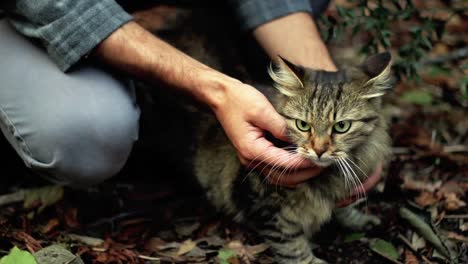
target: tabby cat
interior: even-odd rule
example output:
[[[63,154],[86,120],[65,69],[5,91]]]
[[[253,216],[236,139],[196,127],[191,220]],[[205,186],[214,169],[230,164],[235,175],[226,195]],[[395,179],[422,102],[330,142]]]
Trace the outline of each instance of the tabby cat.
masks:
[[[381,112],[381,97],[390,86],[389,82],[390,64],[390,56],[387,52],[369,57],[361,66],[333,72],[320,71],[297,66],[280,57],[276,70],[270,69],[269,72],[277,92],[265,91],[278,112],[286,118],[289,130],[289,138],[292,144],[289,148],[291,152],[296,152],[325,168],[322,174],[294,188],[288,188],[266,184],[265,177],[257,170],[248,170],[241,165],[233,147],[214,119],[210,122],[206,120],[198,127],[195,157],[193,166],[195,175],[205,190],[210,201],[220,210],[234,217],[236,221],[247,223],[254,227],[270,246],[274,254],[277,263],[325,263],[312,254],[309,240],[331,216],[337,201],[346,197],[354,189],[360,187],[360,183],[382,162],[388,159],[390,142],[385,121]],[[359,228],[369,223],[379,223],[375,217],[363,215],[352,208],[341,209],[337,215],[345,224],[350,223],[348,217],[352,216],[359,219]]]
[[[157,120],[168,132],[159,138],[178,138],[174,140],[165,140],[170,146],[158,146],[161,152],[177,150],[177,160],[184,160],[205,191],[208,198],[218,210],[233,217],[236,221],[250,225],[269,245],[277,263],[324,263],[324,261],[314,256],[310,244],[310,239],[334,213],[339,221],[348,227],[361,228],[380,222],[376,217],[362,214],[354,208],[335,209],[336,202],[348,196],[379,164],[388,160],[390,141],[387,131],[387,126],[381,111],[381,97],[390,86],[390,53],[382,53],[370,57],[359,66],[345,67],[337,72],[328,72],[295,65],[280,57],[275,68],[268,71],[274,85],[253,85],[267,96],[279,113],[287,120],[290,143],[286,150],[299,154],[325,168],[321,174],[293,188],[284,187],[268,184],[260,170],[242,167],[233,147],[214,116],[204,111],[196,111],[195,115],[176,117],[177,103],[170,99],[158,99],[164,111],[158,111],[161,120]],[[165,39],[195,58],[215,68],[227,72],[220,65],[227,61],[229,44],[234,43],[227,37],[220,53],[213,56],[212,42],[202,40],[192,32],[196,19],[180,27],[187,32],[169,35]],[[223,31],[215,28],[211,30],[218,43],[225,38],[219,36]],[[209,31],[210,26],[220,24],[211,22],[201,25],[203,32]],[[180,141],[184,137],[193,137],[190,143]],[[186,151],[187,145],[191,145],[190,151]]]

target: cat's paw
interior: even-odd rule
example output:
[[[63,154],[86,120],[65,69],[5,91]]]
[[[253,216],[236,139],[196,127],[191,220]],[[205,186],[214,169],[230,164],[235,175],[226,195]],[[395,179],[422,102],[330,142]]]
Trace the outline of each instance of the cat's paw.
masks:
[[[346,207],[344,208],[339,208],[334,211],[336,218],[341,225],[352,230],[359,231],[372,229],[374,227],[381,224],[381,220],[377,216],[370,214],[366,214],[361,212],[355,208],[351,207]]]

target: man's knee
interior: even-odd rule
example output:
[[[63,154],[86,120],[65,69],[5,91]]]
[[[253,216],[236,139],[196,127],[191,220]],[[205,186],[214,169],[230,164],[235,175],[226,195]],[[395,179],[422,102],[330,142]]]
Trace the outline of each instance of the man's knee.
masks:
[[[29,165],[35,170],[54,181],[72,185],[89,185],[101,182],[116,174],[123,167],[138,136],[138,121],[139,113],[137,109],[122,109],[111,105],[104,107],[91,104],[76,108],[67,108],[43,119],[35,137],[31,137],[27,144],[32,159]]]

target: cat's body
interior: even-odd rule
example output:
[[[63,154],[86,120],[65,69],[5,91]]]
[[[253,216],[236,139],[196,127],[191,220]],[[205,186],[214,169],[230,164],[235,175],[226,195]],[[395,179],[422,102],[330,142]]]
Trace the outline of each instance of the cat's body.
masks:
[[[220,210],[233,216],[235,220],[249,224],[262,236],[269,242],[277,258],[278,263],[321,263],[312,254],[309,242],[313,234],[319,230],[322,224],[329,220],[335,207],[337,201],[344,198],[350,194],[351,189],[358,186],[350,182],[346,183],[345,177],[351,177],[353,173],[362,181],[375,170],[379,162],[384,162],[388,158],[389,140],[384,119],[375,108],[377,117],[374,121],[376,125],[371,134],[363,138],[361,142],[348,153],[350,161],[329,166],[318,176],[294,188],[288,188],[267,184],[265,177],[259,170],[252,170],[241,166],[234,149],[214,118],[210,121],[208,116],[196,132],[198,136],[193,166],[195,175],[206,191],[209,200]],[[320,89],[320,85],[310,84],[310,91],[304,93],[306,102],[313,102],[317,107],[332,104],[339,108],[340,101],[336,101],[340,88],[314,92],[314,89]],[[282,99],[272,100],[280,113],[284,112]],[[342,94],[348,100],[350,95]],[[277,92],[278,97],[283,97]]]
[[[385,162],[388,158],[390,141],[386,131],[387,127],[380,111],[380,97],[388,87],[388,79],[390,58],[388,54],[381,54],[371,58],[360,66],[333,73],[303,68],[292,64],[283,59],[279,59],[278,69],[269,71],[275,85],[260,86],[263,92],[270,100],[278,112],[286,118],[289,129],[289,137],[294,148],[290,150],[298,153],[325,167],[321,174],[293,188],[289,188],[267,183],[260,169],[243,167],[240,162],[233,147],[213,115],[202,111],[192,115],[196,120],[190,123],[197,124],[189,130],[194,139],[192,146],[191,171],[205,190],[208,198],[218,210],[233,217],[236,221],[248,224],[262,236],[271,247],[277,263],[322,263],[314,256],[310,247],[310,239],[332,215],[336,202],[348,196],[381,162]],[[206,63],[202,45],[195,46],[185,51]],[[339,214],[341,218],[346,217],[347,212]]]

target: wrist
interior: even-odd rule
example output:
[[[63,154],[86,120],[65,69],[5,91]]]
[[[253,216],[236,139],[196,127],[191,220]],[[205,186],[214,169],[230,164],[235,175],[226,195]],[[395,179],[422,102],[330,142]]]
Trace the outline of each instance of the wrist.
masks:
[[[215,112],[223,106],[227,100],[228,94],[231,88],[235,84],[241,84],[240,81],[219,72],[210,68],[209,68],[202,71],[198,76],[195,87],[195,92],[194,96],[199,100],[211,108]]]

